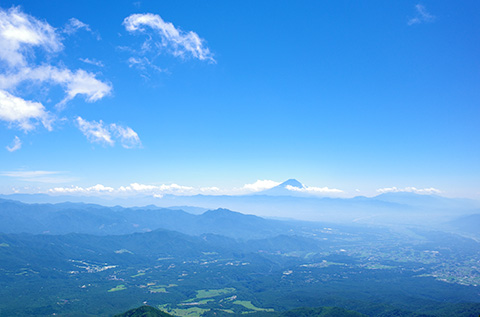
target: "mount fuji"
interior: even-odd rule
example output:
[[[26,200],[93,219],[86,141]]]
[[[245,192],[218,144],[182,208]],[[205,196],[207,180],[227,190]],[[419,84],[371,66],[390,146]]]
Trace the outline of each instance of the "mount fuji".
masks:
[[[306,187],[306,186],[299,182],[298,180],[294,179],[288,179],[288,180],[272,188],[255,193],[258,195],[277,196],[304,196],[306,195],[300,191],[307,188]]]

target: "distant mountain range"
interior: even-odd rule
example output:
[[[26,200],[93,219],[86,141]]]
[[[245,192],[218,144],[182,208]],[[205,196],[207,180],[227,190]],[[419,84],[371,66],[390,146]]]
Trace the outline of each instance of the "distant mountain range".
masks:
[[[127,208],[118,206],[108,207],[95,204],[75,203],[70,202],[54,204],[28,204],[17,201],[0,199],[0,232],[6,233],[57,234],[79,233],[99,235],[118,235],[139,232],[148,232],[159,229],[171,230],[191,235],[198,235],[208,233],[217,234],[236,239],[258,239],[289,233],[293,231],[302,231],[302,227],[318,226],[319,222],[304,222],[296,220],[283,221],[245,214],[221,208],[206,211],[200,214],[194,214],[178,209],[164,208],[153,206]],[[249,196],[250,203],[261,202],[266,209],[272,200],[278,204],[291,204],[292,213],[306,206],[322,203],[322,207],[329,209],[337,217],[318,217],[325,223],[335,223],[345,225],[356,225],[361,223],[389,225],[395,225],[407,223],[430,228],[445,229],[476,236],[480,222],[480,213],[467,208],[462,213],[460,209],[434,209],[440,204],[450,203],[454,205],[450,200],[440,197],[420,197],[409,195],[418,200],[415,206],[386,201],[361,198],[346,200],[311,200],[281,196]],[[399,200],[397,195],[384,194],[381,198]],[[363,214],[366,218],[357,221],[353,218]],[[297,208],[293,205],[296,201],[299,204]],[[352,210],[360,207],[364,210]],[[195,213],[200,210],[194,208]],[[422,214],[415,214],[421,210]]]
[[[0,296],[4,299],[0,305],[0,316],[50,316],[54,314],[76,316],[109,316],[146,303],[182,316],[205,311],[207,316],[236,316],[250,314],[260,316],[359,316],[344,309],[351,309],[372,316],[421,316],[412,312],[434,312],[422,316],[474,316],[469,312],[478,313],[479,301],[477,286],[479,273],[471,268],[479,258],[479,245],[473,237],[478,215],[458,217],[448,225],[451,230],[442,231],[414,226],[381,226],[276,220],[220,209],[208,210],[200,214],[153,206],[127,208],[118,206],[109,207],[86,203],[28,204],[16,201],[0,199]],[[438,197],[387,194],[374,201],[390,206],[398,206],[398,216],[420,209],[455,202]],[[289,198],[303,203],[307,198],[259,195],[251,198],[278,200]],[[373,203],[367,197],[348,200],[327,200],[333,203]],[[449,233],[468,224],[467,238]],[[301,306],[340,306],[345,308],[315,308],[288,310]],[[398,203],[401,198],[417,202],[406,211],[406,205]],[[141,309],[127,312],[133,316],[149,312]],[[453,282],[444,283],[446,277]],[[395,210],[387,209],[384,214]]]
[[[150,206],[142,208],[107,207],[93,204],[71,203],[47,204],[27,204],[16,201],[0,199],[0,232],[7,233],[29,233],[38,234],[42,233],[55,234],[80,233],[100,235],[112,235],[127,234],[137,232],[147,232],[158,229],[172,230],[192,235],[207,233],[219,234],[233,238],[260,238],[278,234],[287,233],[291,226],[280,221],[266,219],[252,215],[246,215],[224,209],[209,210],[200,215],[196,215],[180,210],[161,208]]]
[[[480,202],[472,200],[447,198],[435,195],[424,195],[403,192],[389,193],[382,194],[374,197],[334,198],[315,196],[304,193],[305,186],[300,182],[294,179],[290,179],[277,186],[260,192],[247,195],[196,195],[188,196],[166,195],[162,197],[157,197],[142,195],[121,198],[108,196],[97,197],[91,196],[54,196],[43,194],[24,194],[0,195],[0,198],[16,200],[26,203],[91,203],[114,207],[114,206],[133,207],[140,209],[144,212],[160,208],[179,209],[195,214],[200,214],[207,210],[224,208],[248,214],[283,219],[287,218],[292,219],[314,221],[341,222],[355,222],[377,224],[440,224],[461,216],[480,213]]]

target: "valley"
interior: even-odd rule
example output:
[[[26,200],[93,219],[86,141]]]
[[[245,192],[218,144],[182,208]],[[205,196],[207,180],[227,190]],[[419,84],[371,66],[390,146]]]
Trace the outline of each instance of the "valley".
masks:
[[[18,233],[0,234],[0,277],[1,315],[33,315],[44,316],[54,314],[111,315],[146,304],[179,316],[199,316],[211,313],[235,315],[246,314],[265,314],[285,311],[300,307],[336,306],[372,316],[388,315],[395,311],[400,316],[439,316],[454,312],[459,316],[470,316],[480,309],[480,244],[475,240],[455,234],[426,228],[375,226],[269,220],[224,210],[206,212],[211,222],[205,222],[200,216],[197,229],[205,232],[197,235],[189,235],[165,229],[157,229],[150,232],[115,235],[98,235],[71,233],[61,235]],[[231,230],[231,236],[212,233],[221,222],[225,233],[235,223],[244,223]],[[261,222],[268,231],[257,231],[257,238],[247,239],[252,227]],[[169,217],[170,211],[156,211],[159,223],[163,213]]]

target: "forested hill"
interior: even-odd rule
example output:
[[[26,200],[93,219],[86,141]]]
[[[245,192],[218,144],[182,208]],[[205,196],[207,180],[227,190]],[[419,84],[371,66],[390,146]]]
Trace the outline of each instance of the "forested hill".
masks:
[[[307,308],[303,307],[283,312],[257,312],[249,313],[249,316],[258,317],[262,316],[263,317],[366,317],[366,315],[353,311],[337,307],[325,307]],[[115,317],[174,317],[172,315],[150,306],[142,306],[130,310],[124,313],[113,316]],[[215,310],[204,314],[205,317],[216,316],[228,316],[232,317],[238,315],[219,310]],[[246,314],[239,314],[240,316],[244,316]]]

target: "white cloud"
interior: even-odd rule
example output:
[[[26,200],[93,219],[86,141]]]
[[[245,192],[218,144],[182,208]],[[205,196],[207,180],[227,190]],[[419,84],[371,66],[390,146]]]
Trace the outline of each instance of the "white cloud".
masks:
[[[112,146],[115,144],[114,138],[118,139],[124,148],[130,149],[134,148],[141,147],[141,142],[137,133],[129,127],[125,127],[120,125],[114,124],[106,125],[102,120],[98,121],[88,121],[80,117],[76,117],[76,122],[80,130],[87,138],[90,142],[95,143],[106,144]]]
[[[184,58],[188,56],[201,60],[208,60],[215,63],[213,56],[208,48],[204,45],[204,41],[194,31],[185,32],[175,27],[172,23],[164,21],[159,15],[148,13],[144,14],[133,14],[124,19],[123,24],[128,32],[132,33],[137,32],[145,33],[151,35],[153,34],[147,31],[147,27],[154,31],[153,35],[159,36],[161,40],[155,41],[150,35],[150,41],[148,40],[143,44],[142,49],[144,51],[152,50],[152,45],[155,49],[162,50],[166,50],[174,56]]]
[[[149,185],[147,184],[133,183],[127,186],[120,186],[118,189],[100,184],[89,187],[72,186],[66,187],[58,187],[49,189],[49,193],[63,194],[67,193],[72,194],[78,193],[89,194],[101,193],[134,195],[140,193],[157,197],[161,197],[165,194],[193,194],[198,190],[193,187],[187,186],[183,186],[176,184]]]
[[[78,70],[74,73],[69,70],[65,69],[58,73],[58,76],[52,77],[59,82],[66,85],[67,96],[59,103],[62,105],[72,99],[77,95],[81,94],[85,95],[88,102],[94,102],[101,99],[105,96],[110,94],[111,90],[111,85],[107,84],[96,79],[94,75],[83,70],[82,69]]]
[[[392,187],[388,188],[385,188],[377,189],[378,194],[379,193],[404,192],[408,192],[420,194],[428,194],[428,195],[441,193],[441,191],[437,189],[432,187],[430,188],[425,188],[407,187],[403,188]]]
[[[79,58],[79,60],[85,63],[100,67],[104,67],[104,65],[102,61],[98,61],[95,59],[83,58]]]
[[[174,183],[169,185],[163,184],[159,186],[158,187],[159,190],[164,192],[167,191],[181,191],[179,192],[190,191],[194,189],[195,188],[188,186],[184,186],[176,184],[175,185]]]
[[[119,188],[119,192],[128,193],[137,193],[141,192],[141,193],[154,195],[173,194],[192,194],[196,192],[196,190],[194,187],[186,186],[179,185],[174,183],[170,184],[154,185],[150,185],[135,183],[133,183],[127,186],[122,186]]]
[[[217,187],[203,187],[197,188],[189,186],[179,185],[174,183],[170,184],[154,185],[143,184],[137,183],[133,183],[127,186],[120,186],[117,191],[119,193],[128,194],[132,194],[141,193],[159,198],[166,194],[183,195],[192,195],[201,193],[204,194],[217,194],[221,192],[221,189]]]
[[[54,119],[41,103],[29,101],[12,95],[6,91],[0,89],[0,120],[16,124],[25,131],[33,130],[37,122],[41,122],[46,129],[52,130],[51,124]]]
[[[125,186],[122,186],[118,189],[121,191],[152,191],[158,188],[157,187],[157,186],[152,185],[148,185],[136,183],[133,183],[128,186],[124,187]]]
[[[416,16],[415,17],[410,19],[407,23],[408,25],[412,25],[421,23],[425,22],[426,23],[432,22],[435,20],[435,16],[431,15],[426,9],[423,5],[419,4],[415,5],[416,12]]]
[[[87,190],[101,192],[110,192],[114,191],[114,188],[106,186],[99,184],[96,185],[88,188],[87,189]]]
[[[340,194],[344,192],[343,190],[333,188],[323,187],[305,187],[301,188],[289,185],[288,185],[284,187],[288,190],[298,192],[312,194]]]
[[[123,147],[129,149],[141,146],[141,142],[139,138],[137,133],[129,127],[123,127],[119,125],[115,124],[111,124],[110,126],[110,130],[119,138],[121,143]]]
[[[115,189],[111,187],[105,186],[101,184],[98,184],[93,186],[85,188],[77,186],[65,187],[57,187],[49,190],[50,193],[58,193],[62,194],[69,193],[67,194],[76,193],[111,193],[115,191]]]
[[[50,189],[49,190],[50,193],[63,193],[61,194],[68,193],[80,193],[85,192],[85,189],[77,186],[73,186],[69,187],[58,187]]]
[[[251,184],[245,184],[242,189],[255,192],[264,190],[272,188],[280,184],[280,182],[278,182],[271,180],[257,180],[257,181]]]
[[[87,138],[91,142],[96,143],[107,144],[113,146],[115,142],[112,139],[111,134],[107,127],[105,127],[103,121],[95,122],[97,121],[88,121],[78,116],[76,120],[80,130]]]
[[[46,22],[41,21],[30,15],[23,13],[19,7],[15,7],[5,10],[0,8],[0,120],[8,122],[10,127],[18,127],[26,132],[32,130],[40,123],[50,132],[55,118],[46,108],[47,104],[35,101],[30,98],[19,95],[24,82],[35,85],[29,91],[48,91],[52,85],[61,85],[66,95],[56,104],[59,109],[63,108],[67,102],[82,94],[88,102],[95,102],[110,94],[112,89],[111,85],[96,78],[96,75],[82,69],[72,70],[64,66],[57,67],[50,63],[54,60],[54,53],[61,51],[63,47],[61,37],[57,33],[56,29]],[[67,27],[68,33],[82,28],[91,31],[88,25],[72,17]],[[35,61],[35,49],[42,49],[46,54],[45,61]]]
[[[57,193],[61,194],[68,193],[107,193],[121,195],[133,195],[140,194],[149,195],[160,198],[167,194],[180,195],[192,195],[200,193],[205,194],[214,194],[222,191],[217,187],[207,187],[195,188],[195,187],[179,185],[174,183],[170,184],[155,185],[136,183],[132,183],[126,186],[121,186],[117,188],[110,187],[99,184],[89,187],[69,186],[71,187],[58,187],[49,189],[49,193]]]
[[[10,146],[6,146],[6,148],[9,152],[13,152],[19,150],[21,148],[22,144],[22,143],[19,137],[17,136],[15,136],[14,140],[13,140],[11,145]]]
[[[26,65],[27,61],[25,57],[33,55],[32,47],[40,47],[49,52],[56,52],[61,50],[63,46],[54,28],[47,23],[40,21],[35,18],[20,11],[19,7],[15,7],[5,10],[0,8],[0,59],[7,63],[11,67]]]
[[[221,192],[221,189],[217,187],[213,186],[214,187],[202,187],[200,188],[200,192],[205,193],[217,193]]]
[[[128,185],[122,186],[116,188],[99,185],[88,187],[71,186],[69,187],[59,187],[48,190],[52,193],[96,193],[100,192],[107,193],[118,196],[131,196],[140,194],[160,198],[164,197],[164,195],[175,195],[184,196],[201,194],[208,195],[219,195],[223,194],[232,195],[244,194],[253,191],[252,187],[257,191],[267,189],[275,186],[279,184],[278,182],[263,180],[259,180],[253,184],[246,184],[246,188],[223,189],[215,186],[209,187],[197,187],[181,185],[175,183],[158,185],[150,184],[144,184],[135,182]],[[338,189],[310,187],[299,188],[290,186],[289,190],[318,195],[334,195],[343,194],[344,192]]]
[[[52,26],[20,11],[19,8],[14,7],[7,11],[0,9],[0,59],[7,63],[10,67],[7,71],[3,71],[0,77],[0,88],[5,90],[14,89],[21,83],[25,81],[33,81],[42,84],[59,84],[63,86],[67,96],[60,102],[61,106],[79,94],[85,95],[88,102],[94,102],[110,94],[112,88],[110,84],[100,81],[92,74],[81,69],[74,71],[64,67],[60,68],[50,65],[36,65],[32,59],[29,64],[26,57],[34,55],[28,50],[32,47],[38,46],[49,52],[56,52],[63,49],[63,45]],[[76,19],[71,19],[69,25],[73,28],[85,28],[89,29],[87,25]]]

